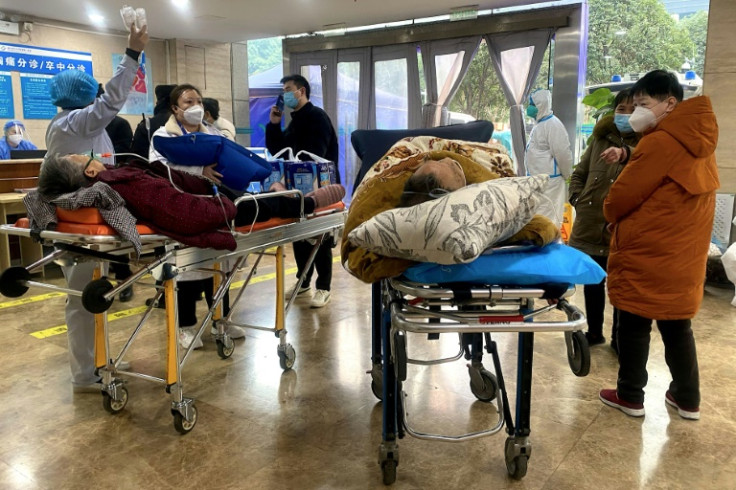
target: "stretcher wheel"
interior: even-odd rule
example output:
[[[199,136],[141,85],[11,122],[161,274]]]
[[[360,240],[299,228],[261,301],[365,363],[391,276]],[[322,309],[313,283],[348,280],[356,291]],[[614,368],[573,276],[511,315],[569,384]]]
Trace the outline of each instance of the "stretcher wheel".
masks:
[[[112,414],[116,414],[122,411],[125,407],[128,401],[129,396],[126,388],[121,386],[118,390],[121,396],[119,400],[114,399],[109,393],[102,391],[103,401],[103,407],[107,412]]]
[[[384,485],[390,485],[394,483],[396,479],[396,471],[398,463],[395,459],[387,459],[381,462],[381,466],[383,478]]]
[[[485,369],[480,369],[479,373],[482,381],[482,386],[475,380],[471,376],[470,385],[471,392],[478,400],[484,402],[491,402],[496,398],[499,387],[496,376],[492,373]]]
[[[529,454],[516,454],[515,447],[515,439],[512,437],[508,437],[505,442],[505,458],[508,474],[513,478],[519,480],[525,476],[527,472]]]
[[[193,404],[190,408],[192,415],[192,420],[188,421],[181,412],[176,411],[175,410],[173,414],[174,418],[174,426],[177,432],[183,435],[189,433],[193,429],[196,424],[198,416],[196,407]]]
[[[568,359],[569,365],[572,371],[576,376],[583,377],[589,373],[590,369],[590,352],[586,337],[582,331],[576,331],[574,332],[568,332],[565,334],[571,334],[571,341],[572,349],[568,349]]]
[[[375,397],[382,401],[383,395],[383,379],[382,364],[374,364],[373,368],[370,372],[371,376],[371,389]]]
[[[228,359],[233,354],[235,346],[233,340],[229,337],[227,337],[227,342],[223,340],[218,339],[216,342],[218,355],[223,359]]]
[[[28,281],[32,278],[30,274],[24,267],[16,266],[7,269],[0,274],[0,293],[5,296],[12,298],[19,297],[26,293],[29,288],[23,284],[24,281]]]
[[[105,300],[104,295],[113,289],[114,287],[110,281],[105,278],[101,278],[91,282],[84,288],[82,296],[82,304],[87,311],[97,314],[102,313],[108,310],[112,304],[113,300]]]
[[[294,348],[289,343],[284,346],[278,345],[277,352],[279,357],[280,365],[283,370],[287,370],[292,369],[296,356]]]

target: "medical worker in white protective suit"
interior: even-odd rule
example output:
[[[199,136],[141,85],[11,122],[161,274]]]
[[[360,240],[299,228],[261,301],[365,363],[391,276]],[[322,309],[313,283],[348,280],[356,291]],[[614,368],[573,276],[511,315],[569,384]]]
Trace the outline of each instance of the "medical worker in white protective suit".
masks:
[[[545,192],[546,199],[542,199],[536,213],[541,214],[553,220],[559,227],[562,223],[564,207],[567,197],[567,179],[571,176],[573,160],[568,134],[562,122],[553,114],[551,104],[551,92],[547,90],[538,90],[531,95],[527,112],[528,116],[535,119],[535,125],[530,134],[525,156],[525,163],[528,175],[546,174],[550,176],[549,184]]]

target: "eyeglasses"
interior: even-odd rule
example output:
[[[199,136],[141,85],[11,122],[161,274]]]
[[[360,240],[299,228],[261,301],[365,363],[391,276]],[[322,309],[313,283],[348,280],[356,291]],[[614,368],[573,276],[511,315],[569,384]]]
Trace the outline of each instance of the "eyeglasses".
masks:
[[[448,190],[443,188],[436,188],[428,192],[408,191],[404,191],[403,194],[418,195],[424,195],[428,196],[432,199],[436,199],[441,198],[452,192]]]
[[[90,156],[89,160],[88,160],[83,169],[83,172],[86,171],[86,170],[94,159],[94,156]]]

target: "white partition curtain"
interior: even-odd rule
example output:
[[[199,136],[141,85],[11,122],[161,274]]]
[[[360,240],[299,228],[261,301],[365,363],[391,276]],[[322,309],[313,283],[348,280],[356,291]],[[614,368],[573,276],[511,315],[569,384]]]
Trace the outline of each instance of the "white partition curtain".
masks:
[[[464,77],[481,41],[481,36],[469,36],[471,37],[420,42],[426,86],[427,100],[422,109],[422,117],[423,127],[427,128],[449,124],[449,115],[447,106],[457,91]],[[443,65],[438,71],[438,61]],[[440,56],[443,60],[437,60]]]
[[[485,36],[489,51],[501,85],[510,107],[510,126],[518,175],[526,175],[524,157],[526,142],[523,105],[529,96],[533,84],[539,72],[546,48],[554,33],[554,29],[539,29],[524,32],[505,34],[494,34]]]

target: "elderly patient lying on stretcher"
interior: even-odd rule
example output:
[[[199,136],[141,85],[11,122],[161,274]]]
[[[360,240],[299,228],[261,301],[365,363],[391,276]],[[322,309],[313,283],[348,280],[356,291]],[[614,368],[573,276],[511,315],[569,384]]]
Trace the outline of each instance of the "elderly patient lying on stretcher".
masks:
[[[399,275],[419,261],[450,265],[472,261],[493,245],[522,244],[546,245],[558,238],[559,233],[554,224],[534,212],[548,180],[545,176],[513,177],[509,156],[491,145],[422,137],[401,140],[370,170],[356,191],[347,217],[342,246],[343,263],[350,272],[367,283]]]
[[[227,234],[217,232],[234,219],[236,226],[248,225],[254,222],[266,221],[273,217],[290,218],[299,217],[301,212],[301,200],[296,196],[281,195],[255,200],[247,200],[239,204],[236,211],[233,201],[239,194],[224,188],[217,189],[212,182],[203,177],[170,169],[160,162],[146,162],[135,160],[122,167],[108,167],[101,162],[84,155],[48,155],[41,168],[38,184],[38,191],[41,197],[51,202],[60,196],[75,192],[99,182],[106,184],[121,196],[131,214],[160,232],[175,238],[186,237],[182,242],[197,246],[210,246],[216,248],[233,248],[232,236],[224,243],[216,238]],[[341,185],[329,185],[304,196],[304,214],[311,214],[316,209],[340,201],[346,192]],[[191,243],[199,236],[211,232],[207,243]],[[272,186],[271,191],[285,190],[281,184]]]

